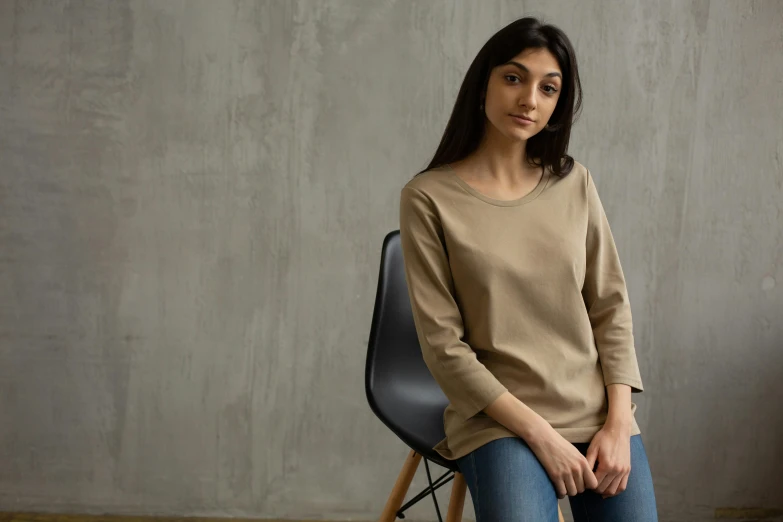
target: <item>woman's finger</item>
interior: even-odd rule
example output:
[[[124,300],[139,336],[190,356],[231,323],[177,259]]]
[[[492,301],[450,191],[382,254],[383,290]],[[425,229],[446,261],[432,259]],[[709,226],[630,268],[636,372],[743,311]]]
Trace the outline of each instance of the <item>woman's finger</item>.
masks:
[[[626,473],[624,476],[622,481],[618,490],[621,492],[626,490],[630,474],[631,473]]]
[[[607,478],[612,478],[603,470],[599,469],[594,473],[596,480],[596,484],[595,491],[600,492],[602,491],[600,489],[602,485],[605,487],[608,486],[610,481],[603,484]]]
[[[617,490],[624,476],[623,474],[618,474],[611,483],[604,493],[602,498],[608,498],[617,495]]]
[[[569,496],[576,496],[577,494],[577,490],[576,485],[572,476],[568,476],[564,478],[564,482]]]
[[[586,490],[595,490],[599,483],[597,480],[595,475],[591,469],[588,468],[589,464],[585,464],[585,468],[584,468],[582,476],[583,476],[584,484]]]
[[[594,439],[588,448],[586,455],[586,459],[591,471],[595,471],[595,466],[598,455],[598,445]]]
[[[599,470],[600,471],[596,473],[596,477],[598,481],[598,486],[595,491],[600,494],[604,494],[606,490],[610,485],[616,476]],[[602,476],[599,480],[599,472]]]
[[[581,470],[577,470],[573,476],[576,489],[578,494],[584,492],[585,488],[584,481]]]
[[[553,482],[558,498],[561,499],[565,498],[567,495],[567,491],[564,483],[562,480],[558,480]]]

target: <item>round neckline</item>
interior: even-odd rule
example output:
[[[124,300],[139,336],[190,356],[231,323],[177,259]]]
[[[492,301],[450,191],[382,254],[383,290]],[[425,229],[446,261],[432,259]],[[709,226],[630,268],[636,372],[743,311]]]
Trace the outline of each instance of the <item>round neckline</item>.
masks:
[[[523,197],[511,200],[503,200],[492,198],[484,194],[473,187],[468,183],[458,176],[450,164],[446,163],[445,165],[452,176],[460,186],[470,194],[479,199],[489,204],[497,206],[506,207],[518,206],[529,202],[535,199],[544,189],[548,183],[550,176],[549,169],[545,169],[536,186]]]

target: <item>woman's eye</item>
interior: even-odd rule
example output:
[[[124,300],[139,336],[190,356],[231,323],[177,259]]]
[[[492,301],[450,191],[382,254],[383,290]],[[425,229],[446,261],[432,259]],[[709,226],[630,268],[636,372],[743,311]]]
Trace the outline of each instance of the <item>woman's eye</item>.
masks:
[[[557,90],[554,86],[548,85],[544,87],[546,93],[547,92],[549,94],[553,94],[557,92]]]
[[[515,76],[511,75],[508,75],[504,78],[508,79],[514,83],[512,80],[517,80],[519,79]]]

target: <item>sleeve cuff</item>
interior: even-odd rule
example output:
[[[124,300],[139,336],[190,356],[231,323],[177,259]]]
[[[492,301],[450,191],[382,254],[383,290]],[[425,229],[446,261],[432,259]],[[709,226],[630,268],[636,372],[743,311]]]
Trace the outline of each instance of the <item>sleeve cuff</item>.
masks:
[[[643,385],[641,380],[634,378],[620,377],[605,377],[605,386],[608,386],[612,384],[624,384],[630,386],[632,393],[639,393],[643,392]]]
[[[466,420],[473,417],[490,405],[502,395],[507,392],[507,388],[498,382],[495,385],[476,396],[472,401],[459,404],[452,404],[457,412],[461,416]]]

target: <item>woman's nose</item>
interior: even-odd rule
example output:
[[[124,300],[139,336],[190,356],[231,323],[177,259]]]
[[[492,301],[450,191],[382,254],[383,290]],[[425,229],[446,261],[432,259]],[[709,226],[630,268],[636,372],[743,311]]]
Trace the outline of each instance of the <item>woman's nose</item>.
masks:
[[[536,90],[534,86],[527,85],[522,91],[520,98],[518,102],[520,106],[526,106],[530,111],[536,107]]]

